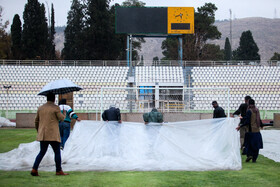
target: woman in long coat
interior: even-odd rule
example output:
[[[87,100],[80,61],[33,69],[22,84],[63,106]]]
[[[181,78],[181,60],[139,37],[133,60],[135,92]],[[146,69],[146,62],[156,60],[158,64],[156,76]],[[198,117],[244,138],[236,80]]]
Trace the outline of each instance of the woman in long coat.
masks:
[[[252,159],[252,162],[256,162],[257,159],[259,154],[259,149],[263,149],[263,144],[262,137],[260,131],[261,123],[260,114],[258,109],[255,105],[255,102],[253,99],[249,100],[249,104],[248,109],[244,118],[244,123],[240,126],[235,129],[239,130],[242,126],[247,126],[248,130],[249,130],[245,135],[244,146],[245,144],[245,150],[247,154],[247,157],[246,162],[248,162]]]

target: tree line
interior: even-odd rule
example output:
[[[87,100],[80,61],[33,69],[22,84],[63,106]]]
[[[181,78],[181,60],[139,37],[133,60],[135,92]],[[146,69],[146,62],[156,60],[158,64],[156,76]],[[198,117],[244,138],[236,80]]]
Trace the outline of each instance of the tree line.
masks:
[[[53,4],[51,6],[51,10],[50,21],[46,17],[45,5],[38,2],[38,0],[28,0],[25,6],[23,14],[23,25],[18,14],[14,16],[10,35],[5,31],[9,24],[8,22],[2,23],[2,7],[0,7],[0,59],[38,59],[51,60],[55,59],[76,60],[126,60],[127,38],[125,34],[115,34],[115,8],[118,6],[133,6],[144,7],[145,3],[138,0],[126,0],[121,5],[117,4],[109,6],[110,0],[72,0],[71,7],[67,17],[67,24],[64,32],[65,38],[64,47],[61,53],[55,50],[55,16]],[[217,8],[213,3],[205,3],[205,5],[198,7],[194,17],[195,27],[195,34],[182,35],[183,41],[183,60],[215,60],[260,60],[259,49],[253,38],[252,34],[250,30],[243,32],[240,38],[239,46],[236,50],[232,50],[231,45],[228,38],[226,38],[224,50],[217,45],[206,43],[211,40],[220,39],[221,34],[215,24],[215,12]],[[164,58],[161,60],[171,60],[178,59],[178,42],[177,38],[167,38],[162,43],[161,47],[163,51]],[[142,38],[136,38],[133,42],[133,60],[140,59],[137,51],[141,50],[141,44],[146,41]],[[280,54],[275,53],[271,60],[280,60]]]

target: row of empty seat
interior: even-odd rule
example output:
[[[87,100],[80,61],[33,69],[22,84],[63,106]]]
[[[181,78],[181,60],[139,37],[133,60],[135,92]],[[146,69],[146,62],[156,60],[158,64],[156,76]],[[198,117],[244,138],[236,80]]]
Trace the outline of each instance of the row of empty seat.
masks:
[[[225,108],[229,105],[231,110],[235,110],[244,99],[244,96],[251,95],[256,101],[258,108],[265,110],[280,110],[280,67],[248,66],[231,66],[209,67],[188,67],[188,71],[183,71],[183,68],[178,66],[136,66],[134,70],[135,79],[135,83],[169,83],[172,87],[172,83],[180,83],[183,85],[187,77],[191,82],[190,86],[193,88],[180,95],[168,92],[169,97],[165,96],[163,97],[159,96],[159,99],[172,100],[172,102],[185,103],[186,107],[178,107],[184,109],[188,108],[198,110],[212,110],[211,101],[216,100]],[[105,109],[111,104],[116,104],[123,110],[127,110],[129,105],[133,101],[133,105],[142,99],[153,104],[155,99],[155,94],[152,92],[148,99],[139,93],[138,97],[135,91],[130,95],[130,91],[126,89],[129,69],[128,67],[108,66],[21,66],[1,65],[0,68],[0,110],[6,109],[7,104],[7,99],[9,99],[9,110],[36,110],[38,106],[45,102],[45,97],[37,96],[37,94],[45,84],[53,80],[65,78],[71,80],[84,89],[74,93],[74,108],[78,110],[100,110],[101,105],[101,98]],[[9,97],[2,85],[9,85],[13,86],[9,90]],[[228,103],[228,89],[205,89],[208,88],[222,88],[230,88],[229,104]],[[106,89],[104,88],[118,87],[122,89]],[[103,91],[102,99],[101,96],[101,87]],[[132,106],[136,108],[139,106]]]
[[[158,66],[146,66],[140,67],[142,66],[137,66],[135,72],[135,81],[139,83],[155,83],[159,82],[164,83],[183,83],[183,71],[181,67]]]
[[[123,88],[127,88],[127,81],[128,67],[120,67],[116,66],[112,67],[108,66],[107,67],[103,66],[12,66],[9,65],[5,66],[0,66],[0,82],[1,86],[0,91],[0,109],[6,109],[7,104],[7,99],[9,99],[9,110],[36,110],[41,104],[45,103],[45,97],[37,95],[44,85],[54,80],[61,79],[68,79],[72,81],[83,88],[83,90],[74,93],[74,108],[81,110],[100,110],[101,88],[114,87]],[[127,97],[127,92],[121,89],[115,90],[109,89],[111,90],[104,90],[103,95],[104,107],[108,107],[108,103],[114,104],[118,101],[124,101]],[[2,85],[10,85],[9,94],[9,98],[6,91]],[[120,105],[121,109],[126,109],[125,104]]]
[[[237,109],[239,105],[243,102],[246,95],[250,95],[256,100],[256,104],[260,109],[265,110],[280,110],[280,67],[258,66],[223,66],[221,67],[196,67],[192,68],[191,72],[191,76],[193,80],[192,84],[193,88],[216,88],[221,87],[230,88],[230,109],[233,110]],[[199,91],[194,90],[194,105],[197,110],[205,109],[207,108],[211,110],[212,106],[203,104],[204,102],[211,103],[211,101],[216,100],[219,102],[219,98],[212,96],[207,95],[207,91],[204,92],[204,95],[200,95]],[[204,97],[203,102],[202,101],[201,97]],[[224,102],[220,101],[223,106]]]

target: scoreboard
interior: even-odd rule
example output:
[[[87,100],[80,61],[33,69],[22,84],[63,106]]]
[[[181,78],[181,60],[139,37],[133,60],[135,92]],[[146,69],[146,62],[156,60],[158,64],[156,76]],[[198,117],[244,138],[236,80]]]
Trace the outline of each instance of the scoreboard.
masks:
[[[116,14],[115,19],[116,24],[115,29],[116,33],[141,34],[194,34],[194,7],[116,7],[115,14]]]

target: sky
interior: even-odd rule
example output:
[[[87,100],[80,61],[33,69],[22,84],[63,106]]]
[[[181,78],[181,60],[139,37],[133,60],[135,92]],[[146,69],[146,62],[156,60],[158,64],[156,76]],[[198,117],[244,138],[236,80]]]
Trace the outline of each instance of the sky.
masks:
[[[181,7],[193,7],[195,8],[200,7],[209,2],[213,3],[219,8],[216,12],[216,20],[220,20],[229,19],[230,17],[229,9],[233,10],[232,11],[232,18],[236,19],[248,17],[255,17],[276,18],[280,18],[280,0],[207,0],[209,1],[201,0],[140,0],[146,3],[146,6]],[[51,4],[54,3],[55,17],[55,26],[62,26],[66,25],[67,21],[67,14],[70,9],[71,4],[72,0],[39,0],[40,3],[45,3],[46,11],[47,12],[46,17],[48,17],[48,8],[51,9]],[[28,0],[0,0],[0,4],[3,8],[2,17],[3,15],[3,22],[7,20],[12,24],[12,21],[15,14],[19,14],[19,15],[23,23],[22,17],[25,5]],[[111,0],[110,6],[116,3],[120,4],[125,0]]]

